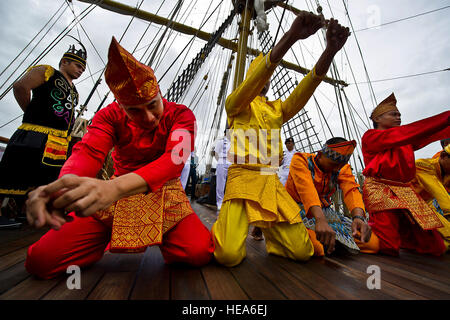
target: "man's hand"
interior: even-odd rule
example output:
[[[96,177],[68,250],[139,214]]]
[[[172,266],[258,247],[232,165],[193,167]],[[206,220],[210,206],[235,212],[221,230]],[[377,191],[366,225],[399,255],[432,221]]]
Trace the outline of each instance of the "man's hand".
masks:
[[[369,241],[371,236],[371,231],[372,233],[371,227],[365,222],[360,219],[357,218],[353,220],[352,227],[351,225],[353,237],[360,238],[360,241],[364,243]]]
[[[338,22],[339,21],[332,18],[328,21],[327,19],[328,26],[326,35],[327,45],[327,49],[333,51],[331,52],[337,53],[344,45],[350,35],[349,28],[341,26]]]
[[[64,189],[60,192],[53,195],[48,195],[43,191],[46,187],[46,185],[39,187],[28,194],[28,198],[26,202],[26,209],[27,219],[29,224],[37,228],[43,227],[45,225],[50,225],[54,230],[59,230],[64,223],[71,220],[71,217],[64,217],[64,210],[57,209],[53,207],[52,202],[55,197],[63,193]]]
[[[327,248],[327,253],[330,254],[335,250],[335,232],[329,225],[325,217],[324,218],[316,219],[315,228],[316,237],[318,241],[322,243],[323,246]]]
[[[96,211],[108,208],[114,202],[124,197],[130,196],[139,193],[147,192],[149,188],[145,180],[135,173],[129,173],[108,181],[87,177],[81,177],[71,174],[67,174],[52,183],[40,187],[31,192],[27,201],[27,218],[30,224],[39,228],[47,224],[58,230],[65,223],[73,218],[63,215],[74,210],[76,215],[85,217],[94,214]]]
[[[71,174],[67,174],[56,181],[46,186],[43,190],[44,193],[49,194],[53,194],[59,190],[68,189],[65,193],[55,199],[52,204],[54,208],[68,212],[74,211],[79,216],[89,216],[100,210],[105,209],[111,205],[116,200],[120,199],[120,194],[113,180],[103,180],[87,177],[81,177]]]
[[[329,225],[321,207],[316,205],[310,207],[308,212],[315,218],[315,231],[317,240],[325,247],[327,247],[327,253],[330,254],[334,251],[335,247],[335,232]]]
[[[311,12],[303,11],[298,14],[296,18],[293,22],[288,33],[294,41],[305,39],[317,32],[319,29],[325,25],[325,21],[323,16],[314,14]]]

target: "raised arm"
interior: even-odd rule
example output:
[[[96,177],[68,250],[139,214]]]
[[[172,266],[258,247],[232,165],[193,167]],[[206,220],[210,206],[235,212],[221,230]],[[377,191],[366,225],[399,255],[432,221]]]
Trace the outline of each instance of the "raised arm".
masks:
[[[259,95],[278,64],[289,49],[295,42],[301,39],[305,39],[316,32],[319,28],[323,26],[325,22],[323,17],[304,11],[299,14],[294,21],[289,29],[269,53],[265,56],[258,57],[259,63],[255,69],[227,98],[225,106],[228,117],[232,117],[240,112],[244,108],[248,106],[255,97]]]
[[[287,121],[300,111],[306,104],[326,74],[336,53],[342,48],[350,34],[349,29],[340,25],[337,20],[331,19],[328,24],[328,27],[326,35],[327,43],[326,47],[312,71],[310,71],[306,77],[305,76],[288,98],[282,103],[283,115],[283,122]]]
[[[362,141],[362,147],[365,152],[376,153],[396,147],[406,145],[413,145],[415,149],[417,149],[424,146],[424,143],[428,143],[442,139],[450,136],[450,110],[437,115],[405,125],[383,130],[372,129],[367,131],[363,136]]]

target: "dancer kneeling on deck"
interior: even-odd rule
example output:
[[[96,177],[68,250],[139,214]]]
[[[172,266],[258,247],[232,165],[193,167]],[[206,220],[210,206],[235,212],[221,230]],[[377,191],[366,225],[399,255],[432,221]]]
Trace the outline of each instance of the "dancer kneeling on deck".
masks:
[[[368,130],[362,137],[362,149],[365,165],[363,173],[366,177],[363,189],[363,201],[370,216],[369,223],[379,240],[379,252],[398,256],[400,248],[411,249],[421,253],[440,255],[445,252],[445,246],[443,240],[437,230],[443,226],[436,213],[432,211],[421,197],[412,188],[411,181],[415,178],[416,170],[414,159],[414,152],[430,143],[450,136],[450,111],[445,112],[407,125],[401,125],[400,111],[396,108],[396,97],[392,94],[375,108],[371,115],[375,129]]]
[[[416,160],[416,177],[413,181],[414,190],[424,199],[432,210],[436,212],[444,227],[437,229],[444,241],[444,242],[448,252],[450,248],[450,145],[446,145],[437,158],[434,157],[430,159],[420,159]],[[443,139],[440,143],[444,146]]]
[[[42,186],[31,192],[27,201],[27,217],[30,223],[38,227],[48,224],[54,228],[29,248],[25,266],[29,272],[43,278],[51,278],[66,270],[69,265],[86,266],[100,260],[109,242],[111,252],[142,252],[150,245],[159,245],[166,263],[181,262],[196,266],[206,264],[212,256],[214,245],[209,231],[202,223],[192,209],[180,182],[179,177],[185,161],[193,147],[195,136],[195,117],[187,107],[163,99],[152,69],[140,63],[113,39],[109,49],[105,79],[117,100],[98,112],[94,117],[91,125],[82,140],[74,146],[73,153],[62,169],[58,181]],[[107,154],[114,146],[115,179],[105,181],[93,178],[101,168]],[[64,212],[73,212],[65,217]]]
[[[326,253],[330,254],[335,250],[335,240],[351,252],[356,253],[360,251],[372,254],[378,250],[376,236],[371,237],[371,229],[366,220],[363,199],[348,162],[356,145],[356,140],[348,141],[342,138],[336,137],[327,141],[321,150],[317,154],[303,153],[295,153],[291,162],[286,188],[288,192],[301,206],[301,215],[304,223],[307,228],[314,246],[314,255],[322,257]],[[343,194],[344,202],[350,212],[352,218],[347,217],[341,212],[332,208],[331,203],[331,196],[337,189],[341,189]]]
[[[259,227],[263,230],[267,252],[297,260],[308,260],[313,254],[314,250],[306,229],[299,214],[299,206],[289,195],[276,174],[282,153],[282,145],[280,133],[281,126],[303,108],[325,75],[335,54],[342,48],[349,35],[349,29],[342,27],[335,19],[329,22],[327,33],[327,46],[314,68],[301,82],[286,100],[268,101],[264,96],[268,89],[269,80],[278,63],[289,49],[297,40],[305,39],[314,33],[325,24],[323,17],[302,11],[295,19],[289,30],[266,56],[260,55],[252,62],[246,75],[246,79],[228,96],[225,105],[230,131],[231,143],[230,151],[234,162],[229,168],[225,194],[219,216],[212,229],[215,246],[214,256],[218,262],[226,266],[234,266],[240,263],[246,255],[245,245],[249,224]]]

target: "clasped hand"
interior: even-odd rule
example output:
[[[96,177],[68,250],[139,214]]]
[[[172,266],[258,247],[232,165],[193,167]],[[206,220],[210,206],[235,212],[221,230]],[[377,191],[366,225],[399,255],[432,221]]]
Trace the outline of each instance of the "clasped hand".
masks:
[[[48,224],[54,229],[58,230],[66,222],[73,219],[65,214],[74,211],[76,215],[85,217],[93,214],[97,211],[108,207],[115,201],[119,199],[118,191],[113,180],[102,180],[86,177],[79,177],[72,174],[68,174],[53,182],[47,185],[41,186],[29,193],[26,203],[26,210],[28,223],[38,228]]]

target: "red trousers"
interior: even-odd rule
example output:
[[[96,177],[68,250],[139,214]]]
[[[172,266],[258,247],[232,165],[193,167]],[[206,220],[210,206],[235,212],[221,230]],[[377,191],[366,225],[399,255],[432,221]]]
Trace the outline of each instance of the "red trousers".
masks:
[[[379,252],[391,255],[398,255],[400,248],[410,249],[422,254],[430,254],[438,256],[443,254],[446,248],[442,238],[436,230],[423,230],[416,224],[412,224],[406,216],[409,213],[402,210],[397,210],[393,211],[383,211],[370,214],[369,224],[374,232],[379,238]]]
[[[28,272],[44,279],[50,279],[55,277],[59,274],[65,272],[69,265],[76,265],[80,267],[91,265],[101,259],[111,238],[111,228],[92,217],[78,217],[71,213],[75,220],[64,224],[59,231],[51,230],[29,247],[25,267]],[[174,227],[163,235],[162,243],[159,247],[166,263],[173,263],[177,262],[189,264],[193,266],[200,266],[210,262],[214,249],[214,244],[210,232],[199,219],[196,214],[191,214],[182,220]]]

